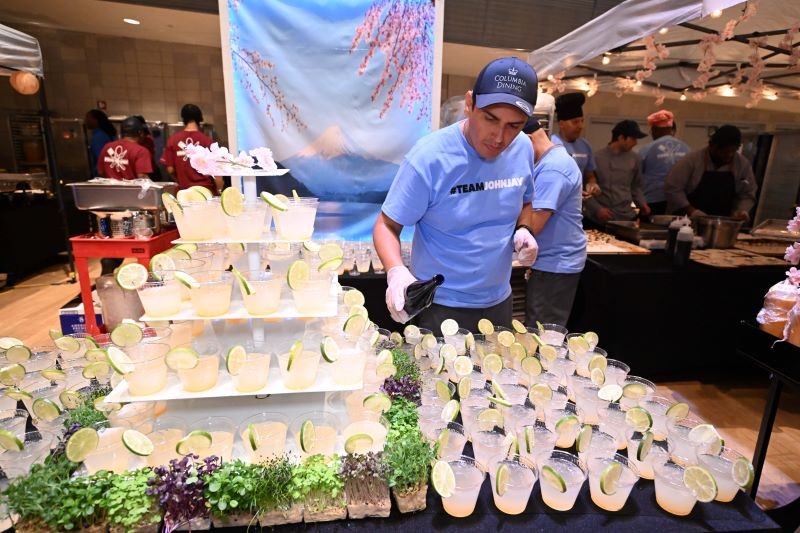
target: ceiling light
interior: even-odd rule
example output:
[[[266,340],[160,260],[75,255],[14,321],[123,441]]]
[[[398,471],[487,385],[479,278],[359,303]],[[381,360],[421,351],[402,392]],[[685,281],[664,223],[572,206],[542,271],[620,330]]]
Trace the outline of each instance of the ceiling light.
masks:
[[[774,101],[778,99],[778,95],[777,92],[765,92],[763,97],[768,100],[770,100]]]
[[[642,86],[642,82],[641,80],[637,80],[635,84],[637,87],[641,87]]]
[[[602,63],[603,65],[607,65],[610,64],[611,61],[609,56],[605,55],[604,55],[602,59]]]
[[[682,93],[679,99],[682,101],[686,101],[687,99],[687,95],[684,93],[683,95]]]
[[[719,95],[725,97],[732,97],[736,96],[734,89],[729,85],[725,85],[719,89]]]
[[[717,18],[721,17],[722,13],[722,10],[715,10],[710,13],[710,17],[713,18]]]
[[[667,28],[661,28],[658,33],[662,35],[664,35],[668,33],[669,29]]]
[[[131,18],[123,18],[123,21],[128,24],[135,25],[139,25],[141,24],[139,20]]]

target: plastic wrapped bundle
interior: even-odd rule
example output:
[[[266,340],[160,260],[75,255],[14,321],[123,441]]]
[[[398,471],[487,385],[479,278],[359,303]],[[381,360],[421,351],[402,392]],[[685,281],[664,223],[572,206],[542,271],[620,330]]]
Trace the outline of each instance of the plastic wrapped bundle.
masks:
[[[795,328],[791,328],[790,313],[798,316],[794,320],[800,322],[800,308],[796,308],[798,289],[786,280],[772,286],[765,295],[763,307],[757,315],[757,320],[761,329],[779,338],[791,340],[790,330],[794,329],[796,338],[800,341],[800,324]]]

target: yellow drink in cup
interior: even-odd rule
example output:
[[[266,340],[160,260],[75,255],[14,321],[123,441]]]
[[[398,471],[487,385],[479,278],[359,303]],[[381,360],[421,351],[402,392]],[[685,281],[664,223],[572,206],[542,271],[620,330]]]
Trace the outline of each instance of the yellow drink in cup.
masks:
[[[166,385],[168,373],[168,369],[165,363],[165,356],[171,348],[168,344],[156,343],[143,343],[130,347],[125,350],[133,362],[134,366],[132,371],[123,376],[128,385],[129,394],[136,396],[143,396],[157,393],[163,389]]]
[[[251,464],[261,463],[275,457],[283,455],[285,447],[288,428],[288,420],[283,414],[277,413],[265,412],[250,417],[244,420],[239,427],[238,432]]]
[[[171,271],[158,271],[149,274],[147,282],[141,287],[137,289],[137,293],[141,301],[146,315],[154,317],[163,317],[177,314],[180,310],[182,299],[181,284],[174,277]]]
[[[197,353],[198,359],[197,365],[193,368],[176,370],[184,391],[191,392],[199,392],[207,390],[215,386],[218,380],[221,348],[219,344],[213,341],[198,340],[192,343],[188,348],[193,348]]]
[[[320,346],[322,335],[317,333],[306,333],[302,339],[296,341],[288,338],[279,343],[275,342],[278,350],[278,359],[283,385],[287,388],[297,390],[309,388],[315,383],[321,355]]]
[[[333,414],[321,411],[314,411],[304,413],[296,417],[290,424],[290,430],[297,448],[302,457],[318,454],[331,455],[336,451],[336,443],[341,424],[338,418]]]
[[[325,312],[331,299],[331,287],[333,279],[331,273],[327,272],[312,272],[307,280],[298,287],[292,290],[293,299],[298,313],[306,315],[318,315]]]
[[[233,449],[234,437],[236,431],[236,427],[234,423],[230,418],[219,416],[214,416],[201,419],[189,424],[190,431],[203,431],[208,433],[211,437],[212,441],[210,447],[196,451],[201,459],[211,456],[219,456],[223,462],[230,461]]]
[[[455,479],[455,486],[452,495],[442,498],[442,504],[445,511],[450,515],[457,518],[469,516],[473,513],[481,487],[485,477],[484,467],[471,458],[464,455],[452,458],[447,461],[453,472]]]
[[[288,210],[284,211],[274,211],[273,214],[275,219],[278,237],[279,239],[295,241],[301,241],[310,239],[313,235],[314,225],[318,204],[318,198],[289,198],[287,202]]]
[[[264,271],[246,271],[241,273],[247,284],[240,282],[238,283],[247,312],[252,315],[269,315],[274,313],[278,310],[280,303],[282,288],[285,283],[285,276],[279,275]]]
[[[198,285],[190,288],[190,297],[194,311],[197,315],[205,317],[215,317],[223,315],[229,311],[231,299],[233,275],[229,272],[223,271],[206,271],[194,275]]]
[[[271,358],[271,354],[249,343],[243,352],[241,348],[229,350],[226,357],[226,366],[237,392],[253,392],[263,389],[267,384]]]

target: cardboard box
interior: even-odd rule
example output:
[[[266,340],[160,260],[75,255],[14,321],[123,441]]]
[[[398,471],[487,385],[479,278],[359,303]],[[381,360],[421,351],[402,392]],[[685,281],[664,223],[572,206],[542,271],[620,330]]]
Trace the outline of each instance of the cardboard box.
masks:
[[[59,318],[62,333],[65,335],[77,333],[85,333],[85,314],[82,302],[79,295],[63,306],[59,311]],[[101,327],[103,323],[101,311],[99,305],[95,304],[96,321],[97,325]]]

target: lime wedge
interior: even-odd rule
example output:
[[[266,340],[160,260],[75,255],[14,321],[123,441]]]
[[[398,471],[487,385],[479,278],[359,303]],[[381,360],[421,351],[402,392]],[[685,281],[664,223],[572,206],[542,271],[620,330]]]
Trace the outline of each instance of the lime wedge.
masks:
[[[455,347],[449,344],[443,344],[439,351],[439,357],[445,361],[448,362],[454,361],[457,356],[457,351]]]
[[[431,472],[431,483],[438,494],[444,498],[448,498],[453,495],[456,487],[456,482],[454,473],[448,462],[439,459],[434,465]]]
[[[474,349],[476,345],[474,335],[470,332],[465,335],[465,349],[471,353]]]
[[[322,356],[324,360],[330,363],[334,362],[338,359],[340,351],[338,346],[334,339],[330,337],[326,336],[323,340],[320,345],[320,351]]]
[[[107,361],[107,350],[100,348],[94,348],[87,351],[84,356],[87,360],[91,362],[100,361]]]
[[[146,435],[134,429],[126,429],[122,435],[122,442],[126,449],[137,456],[150,456],[154,450],[154,446],[151,440]]]
[[[531,377],[536,377],[542,373],[542,366],[540,362],[537,358],[533,357],[524,357],[521,362],[521,368],[524,373]]]
[[[557,358],[557,351],[555,347],[550,345],[540,345],[538,349],[541,358],[551,363]]]
[[[435,388],[437,395],[441,400],[445,402],[449,402],[452,398],[451,390],[449,384],[444,381],[438,380],[435,384]]]
[[[508,348],[515,342],[515,338],[512,332],[503,330],[497,334],[497,342],[502,346]]]
[[[254,451],[258,449],[259,445],[259,436],[255,426],[253,423],[249,423],[247,427],[247,431],[248,441],[252,450]]]
[[[446,450],[450,435],[450,429],[445,426],[440,432],[436,440],[436,444],[437,458],[441,458],[445,450]]]
[[[247,358],[247,353],[244,347],[240,345],[237,345],[230,348],[227,353],[225,359],[227,372],[233,376],[238,375],[241,370],[241,368]]]
[[[220,197],[221,206],[225,214],[229,216],[234,217],[241,215],[244,210],[244,195],[235,187],[229,187],[224,189]]]
[[[303,249],[312,253],[318,253],[320,249],[320,245],[317,243],[311,240],[307,240],[302,243]]]
[[[106,402],[106,396],[101,396],[94,399],[93,404],[94,408],[99,411],[106,413],[119,410],[123,407],[120,403]]]
[[[685,418],[689,413],[689,404],[682,402],[677,402],[668,408],[665,412],[666,416],[674,420]]]
[[[636,431],[643,433],[651,428],[653,423],[652,417],[648,411],[643,408],[637,406],[633,406],[625,413],[625,420],[627,425]]]
[[[381,413],[388,411],[391,407],[392,403],[390,397],[383,393],[374,393],[365,397],[362,403],[363,407],[371,411]]]
[[[592,383],[597,386],[604,386],[606,378],[603,370],[599,368],[593,368],[590,372],[590,378]]]
[[[65,454],[68,460],[77,463],[84,461],[98,446],[99,442],[99,436],[96,429],[85,427],[80,429],[70,436],[65,445]]]
[[[512,359],[516,361],[520,361],[528,356],[527,351],[523,345],[518,342],[513,342],[509,348],[509,353]]]
[[[543,465],[541,469],[541,477],[560,493],[566,492],[567,488],[565,480],[554,468],[549,465]]]
[[[339,269],[343,262],[343,257],[336,257],[324,261],[319,264],[317,268],[318,272],[330,272],[335,271]]]
[[[480,333],[486,336],[491,336],[494,332],[494,326],[492,322],[485,318],[481,318],[478,322],[477,326]]]
[[[597,394],[599,398],[605,401],[613,402],[617,402],[621,398],[623,394],[623,388],[616,384],[610,384],[604,386],[599,390]]]
[[[451,422],[455,420],[459,414],[460,406],[459,401],[452,399],[445,404],[441,414],[441,419],[445,422]]]
[[[65,409],[75,409],[79,407],[83,404],[83,399],[81,395],[77,392],[73,390],[63,390],[59,395],[59,400]]]
[[[176,271],[174,274],[175,278],[186,287],[191,289],[200,287],[200,283],[194,278],[190,275],[182,271]]]
[[[574,432],[577,427],[580,423],[578,417],[574,415],[566,415],[561,418],[556,422],[555,427],[555,431],[560,435],[568,435]]]
[[[643,436],[638,445],[636,455],[636,459],[641,462],[645,460],[651,449],[654,439],[654,435],[652,431],[646,431]]]
[[[269,206],[278,211],[284,212],[288,210],[288,205],[269,192],[264,191],[260,193],[260,198],[266,202]]]
[[[503,415],[498,409],[492,408],[486,408],[479,413],[477,419],[479,431],[490,431],[496,427],[503,427]]]
[[[344,292],[343,301],[344,305],[348,307],[348,308],[354,305],[364,305],[365,301],[365,297],[361,291],[357,289],[353,289]]]
[[[752,484],[754,480],[754,468],[750,461],[745,458],[740,458],[733,462],[731,473],[732,471],[732,477],[735,483],[740,486],[748,489]]]
[[[369,452],[374,442],[372,436],[362,433],[352,435],[346,439],[344,446],[345,452],[349,454],[363,454]]]
[[[21,363],[29,360],[32,354],[31,350],[27,346],[23,345],[16,345],[11,347],[6,351],[5,356],[8,362],[15,363]]]
[[[128,323],[121,323],[113,329],[110,335],[112,342],[118,346],[125,347],[129,347],[137,344],[143,339],[143,331],[141,327],[136,324]]]
[[[499,397],[495,396],[491,396],[486,399],[491,403],[505,407],[510,407],[513,405],[509,401]]]
[[[146,283],[148,278],[148,271],[146,267],[138,263],[128,263],[119,268],[115,275],[115,280],[120,287],[125,290],[136,290]]]
[[[287,363],[287,370],[288,372],[291,368],[295,359],[303,352],[303,342],[297,339],[291,346],[289,352]]]
[[[376,359],[376,365],[387,363],[393,363],[393,356],[391,351],[387,349],[383,349],[377,354]]]
[[[436,338],[430,333],[423,335],[421,342],[425,347],[429,349],[434,348],[437,344]]]
[[[42,377],[51,381],[60,381],[66,379],[66,373],[56,367],[49,367],[51,368],[43,369],[40,373]]]
[[[176,445],[176,452],[180,455],[187,455],[191,453],[196,453],[210,448],[212,444],[212,436],[209,432],[198,430],[196,430],[191,432],[180,440]]]
[[[595,369],[599,369],[605,372],[607,365],[607,358],[599,354],[594,354],[590,359],[588,363],[588,368],[590,371]]]
[[[359,315],[365,318],[369,318],[369,314],[367,309],[362,305],[357,304],[350,307],[349,311],[348,316],[352,316]]]
[[[33,403],[32,406],[33,415],[38,418],[45,421],[50,422],[56,419],[61,413],[60,407],[54,402],[46,398],[36,398]]]
[[[494,394],[500,398],[505,399],[508,397],[499,382],[493,381],[491,387]]]
[[[195,185],[189,188],[189,190],[206,200],[209,200],[213,198],[213,193],[207,188],[203,186]]]
[[[568,341],[568,348],[570,352],[576,355],[582,355],[589,351],[589,344],[583,336],[578,336],[574,337],[570,337]]]
[[[255,294],[255,289],[242,273],[235,267],[232,267],[232,272],[237,281],[238,282],[243,294],[249,296]]]
[[[20,364],[17,363],[3,367],[0,371],[0,383],[7,386],[14,386],[21,382],[24,378],[26,373],[25,368]]]
[[[186,370],[195,368],[199,363],[199,354],[194,349],[187,347],[177,347],[168,352],[165,358],[166,365],[173,370]]]
[[[623,472],[623,465],[617,461],[612,461],[601,473],[599,482],[601,491],[603,494],[612,495],[617,491],[619,480]]]
[[[112,368],[118,373],[124,375],[131,372],[135,369],[135,365],[128,355],[121,349],[115,346],[110,346],[106,353],[108,361]]]
[[[699,466],[690,466],[685,468],[683,478],[684,485],[693,492],[698,501],[705,503],[713,501],[716,498],[718,491],[716,480],[710,472],[704,468]]]
[[[82,371],[82,376],[87,379],[93,379],[104,380],[111,374],[111,367],[107,361],[95,361],[85,366]]]
[[[163,192],[161,198],[165,208],[168,213],[175,214],[182,214],[183,210],[175,196],[168,192]]]
[[[463,401],[469,397],[471,389],[471,379],[468,375],[460,379],[457,386],[458,395],[460,400]]]
[[[457,334],[459,328],[458,324],[455,320],[451,319],[445,319],[441,324],[440,328],[443,335],[448,336],[452,336]]]
[[[173,258],[168,255],[164,253],[160,253],[153,256],[150,260],[149,264],[149,268],[151,272],[162,271],[172,271],[176,270],[176,266]]]
[[[628,383],[622,387],[624,397],[630,399],[639,399],[644,397],[647,393],[647,389],[644,384],[638,383]]]
[[[690,430],[687,436],[690,441],[697,445],[705,444],[709,453],[714,454],[718,454],[721,450],[723,442],[714,426],[710,424],[699,424]]]
[[[310,276],[310,268],[307,262],[300,260],[296,260],[290,266],[287,275],[287,282],[290,289],[295,290],[300,290],[305,286]]]
[[[583,337],[589,345],[590,349],[594,349],[597,345],[599,341],[599,337],[598,334],[592,331],[587,331],[589,332],[584,333]]]
[[[453,368],[455,372],[458,377],[462,377],[467,376],[471,374],[473,370],[473,366],[472,362],[470,358],[466,356],[457,356],[453,363]]]
[[[316,433],[312,420],[306,420],[301,425],[299,438],[302,451],[309,454],[313,448],[316,437]]]
[[[80,342],[76,338],[68,336],[64,336],[54,340],[55,346],[61,350],[68,353],[75,353],[80,350],[81,346]]]
[[[533,451],[535,444],[535,430],[534,426],[526,425],[523,430],[526,453],[530,454],[534,452]]]
[[[321,261],[326,261],[335,258],[342,258],[344,254],[343,250],[338,244],[334,243],[326,243],[319,248],[318,255]],[[363,302],[360,303],[363,305]]]
[[[498,496],[502,496],[506,493],[510,480],[510,475],[508,466],[504,463],[500,463],[495,474],[495,490]]]
[[[22,400],[31,399],[32,395],[26,391],[20,389],[16,387],[8,387],[3,391],[6,396],[15,400]]]
[[[361,334],[365,330],[367,322],[366,318],[360,315],[352,315],[346,319],[343,328],[344,333],[348,335],[357,336]]]
[[[495,354],[487,354],[484,358],[482,362],[482,367],[486,369],[490,376],[495,376],[501,372],[503,368],[502,360],[499,355]]]
[[[242,253],[246,251],[246,243],[228,243],[226,247],[228,251],[232,254],[238,254]]]
[[[512,318],[511,324],[514,331],[519,334],[523,334],[527,333],[527,330],[525,326],[519,320],[513,319]]]
[[[593,430],[592,426],[588,424],[584,424],[581,428],[576,439],[576,450],[580,453],[587,452],[590,446],[593,434]]]
[[[531,387],[528,397],[532,404],[536,406],[541,406],[552,399],[553,391],[546,383],[538,383]]]
[[[2,429],[0,432],[0,446],[5,450],[14,452],[18,452],[24,450],[24,445],[23,441],[18,438],[15,434],[8,430]]]

